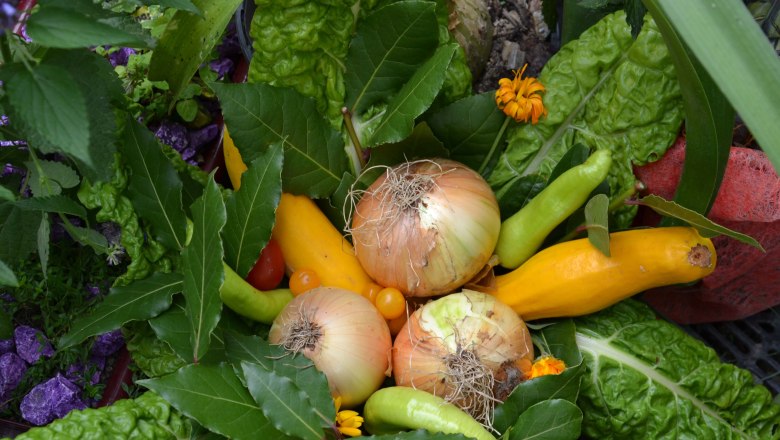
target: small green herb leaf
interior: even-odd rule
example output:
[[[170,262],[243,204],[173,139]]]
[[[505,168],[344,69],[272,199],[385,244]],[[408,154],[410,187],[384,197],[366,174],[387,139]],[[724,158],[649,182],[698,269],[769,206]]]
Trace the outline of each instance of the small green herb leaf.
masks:
[[[76,171],[62,162],[40,160],[36,162],[29,161],[25,163],[31,174],[29,181],[30,188],[34,196],[39,197],[43,197],[57,195],[61,193],[63,188],[72,188],[79,184],[80,179]]]
[[[182,253],[182,259],[184,275],[184,296],[186,300],[186,312],[190,321],[192,352],[192,358],[195,363],[208,351],[211,335],[219,320],[222,304],[219,294],[219,290],[224,278],[223,257],[223,250],[220,234],[226,222],[225,207],[218,186],[214,180],[212,172],[203,194],[191,207],[194,230],[191,241]]]
[[[7,264],[0,259],[0,285],[3,285],[11,287],[18,287],[18,280],[13,272]],[[2,318],[6,318],[3,315]],[[1,313],[5,312],[0,312]]]
[[[270,238],[275,218],[275,210],[280,200],[282,189],[281,177],[283,158],[282,148],[278,145],[273,145],[263,155],[249,164],[247,171],[242,174],[241,179],[242,183],[241,190],[232,193],[226,202],[227,224],[223,233],[225,252],[225,260],[241,277],[246,277],[258,258],[260,252],[265,246]]]
[[[119,328],[127,322],[152,318],[170,307],[174,293],[181,291],[183,286],[182,276],[174,273],[155,273],[149,277],[126,286],[112,288],[108,296],[93,309],[87,316],[77,317],[74,321],[70,331],[59,340],[58,346],[62,349],[69,347],[84,341],[88,337],[100,334]]]
[[[584,211],[586,226],[590,243],[608,257],[610,256],[610,242],[608,222],[609,206],[609,199],[607,195],[603,194],[597,194],[590,199],[586,204]]]
[[[328,420],[323,420],[311,405],[307,394],[289,378],[266,369],[262,365],[242,361],[241,366],[250,393],[261,407],[266,417],[273,422],[276,428],[286,434],[296,438],[318,440],[324,437],[323,426],[329,426],[332,422]]]
[[[459,46],[453,43],[441,46],[429,60],[425,62],[403,86],[390,102],[382,117],[365,146],[369,147],[380,144],[399,141],[408,136],[413,130],[415,119],[429,107],[439,92],[444,81],[445,73],[455,51]]]
[[[564,399],[550,399],[534,404],[520,415],[510,432],[507,440],[533,439],[538,440],[576,440],[580,438],[583,413],[576,404]]]
[[[158,378],[137,381],[138,384],[153,390],[162,396],[181,412],[197,421],[209,430],[230,438],[261,439],[271,439],[283,437],[266,418],[261,409],[240,381],[230,365],[222,364],[220,365],[188,365],[171,374]]]
[[[162,152],[158,142],[152,133],[133,119],[128,118],[124,139],[120,149],[132,171],[128,191],[134,207],[139,213],[152,224],[156,238],[169,249],[180,249],[184,247],[186,232],[186,219],[182,203],[182,182],[172,164]]]
[[[763,251],[765,250],[760,243],[750,236],[731,230],[715,223],[698,213],[655,195],[650,195],[639,199],[636,203],[647,206],[662,215],[672,217],[683,221],[698,229],[703,236],[710,237],[721,235],[725,235]]]

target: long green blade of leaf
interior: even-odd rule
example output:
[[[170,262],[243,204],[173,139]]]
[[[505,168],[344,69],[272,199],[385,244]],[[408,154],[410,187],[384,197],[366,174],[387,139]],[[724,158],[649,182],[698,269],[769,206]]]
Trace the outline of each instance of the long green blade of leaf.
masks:
[[[0,226],[0,241],[3,245],[0,248],[0,259],[10,264],[24,259],[37,248],[37,232],[40,216],[38,212],[19,209],[11,203],[0,204],[0,219],[4,219]]]
[[[733,109],[707,72],[679,38],[671,24],[659,10],[656,1],[647,1],[649,9],[664,38],[676,67],[686,115],[686,150],[684,167],[674,200],[679,204],[700,213],[706,215],[716,198],[728,161],[735,115]]]
[[[4,186],[0,185],[0,201],[12,201],[16,199],[16,195],[10,190]]]
[[[14,273],[8,265],[0,259],[0,285],[12,287],[18,287],[18,280]]]
[[[445,73],[455,51],[459,46],[453,43],[440,47],[430,59],[420,67],[389,103],[380,123],[376,126],[371,137],[365,146],[369,147],[380,144],[400,141],[411,134],[416,118],[422,114],[431,104],[441,88],[445,78]]]
[[[156,238],[167,247],[173,249],[183,249],[186,237],[186,218],[182,203],[182,182],[171,162],[166,158],[153,134],[139,123],[129,117],[121,150],[132,172],[128,189],[129,194],[134,207],[141,216],[150,221]]]
[[[714,2],[707,0],[694,0],[683,2],[675,0],[654,0],[659,10],[669,21],[681,39],[703,66],[743,120],[776,168],[780,170],[780,121],[780,108],[777,104],[780,100],[780,60],[761,30],[742,2],[733,0]]]
[[[219,97],[227,127],[245,163],[252,163],[272,144],[282,144],[284,151],[284,162],[282,174],[283,187],[285,191],[317,198],[327,197],[339,186],[343,174],[348,171],[348,160],[340,134],[321,116],[317,113],[314,101],[291,89],[276,88],[265,84],[246,83],[242,84],[215,84],[211,85]]]
[[[194,231],[191,241],[182,253],[182,261],[184,269],[184,296],[186,300],[186,311],[190,322],[192,351],[192,358],[195,363],[207,352],[212,333],[219,321],[222,304],[219,293],[224,277],[223,258],[223,249],[220,235],[226,221],[225,207],[218,186],[214,180],[212,172],[203,194],[191,207],[193,226]]]
[[[320,418],[308,399],[307,394],[289,378],[278,374],[259,365],[243,361],[241,365],[250,393],[262,409],[267,418],[274,421],[282,432],[296,438],[315,440],[323,439],[324,433],[323,426],[328,426],[333,422]]]
[[[171,374],[160,378],[141,380],[136,383],[158,393],[184,414],[196,420],[211,431],[230,438],[241,439],[270,439],[283,438],[282,434],[274,428],[230,366],[226,364],[216,366],[210,365],[192,365],[186,366]]]
[[[19,200],[15,202],[16,207],[26,210],[35,210],[49,212],[57,212],[69,215],[73,215],[82,218],[86,218],[87,214],[85,207],[67,196],[61,195],[55,195],[46,197],[33,197]]]
[[[127,322],[152,318],[170,307],[174,293],[181,291],[183,287],[182,277],[174,273],[155,273],[149,277],[135,282],[127,286],[112,288],[110,293],[103,301],[96,305],[88,315],[76,318],[69,332],[60,338],[58,346],[64,348],[77,344],[89,337],[119,328]]]
[[[147,5],[158,5],[163,6],[169,8],[174,8],[180,10],[188,11],[194,14],[202,15],[202,13],[198,7],[194,5],[191,0],[140,0],[142,4]]]
[[[357,33],[350,46],[345,69],[346,106],[355,114],[360,114],[377,102],[389,96],[399,89],[414,73],[420,65],[432,55],[438,45],[438,27],[435,12],[436,3],[419,1],[400,1],[378,9],[360,22]]]
[[[282,187],[281,177],[283,158],[282,148],[277,144],[269,148],[261,157],[250,163],[248,169],[241,176],[242,184],[240,190],[233,193],[226,202],[227,224],[223,233],[226,263],[240,275],[245,278],[258,258],[260,252],[265,246],[270,238],[275,218],[275,210],[281,197]]]
[[[167,81],[172,94],[171,105],[174,105],[180,93],[188,84],[213,47],[217,44],[229,21],[242,0],[192,0],[194,5],[203,15],[197,15],[187,10],[180,10],[176,12],[166,28],[153,52],[149,67],[149,79],[156,81]]]
[[[522,413],[511,430],[507,440],[576,440],[580,438],[583,417],[583,413],[575,403],[562,399],[550,399],[532,405],[529,409]]]

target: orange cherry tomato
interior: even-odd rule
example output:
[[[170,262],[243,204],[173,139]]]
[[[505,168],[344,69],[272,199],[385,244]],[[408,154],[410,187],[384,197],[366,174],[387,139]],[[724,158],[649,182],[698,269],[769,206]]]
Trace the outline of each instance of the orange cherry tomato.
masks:
[[[374,304],[378,293],[384,288],[380,285],[372,282],[366,286],[361,294],[363,296],[370,300]]]
[[[389,320],[397,318],[406,312],[406,299],[399,289],[392,287],[386,287],[379,291],[375,299],[375,305],[385,319]]]
[[[394,319],[388,320],[387,321],[388,326],[390,330],[392,336],[394,337],[400,333],[407,321],[408,315],[404,312],[402,315]]]
[[[321,281],[316,272],[310,269],[304,268],[296,269],[290,276],[289,281],[289,288],[294,297],[321,285]]]

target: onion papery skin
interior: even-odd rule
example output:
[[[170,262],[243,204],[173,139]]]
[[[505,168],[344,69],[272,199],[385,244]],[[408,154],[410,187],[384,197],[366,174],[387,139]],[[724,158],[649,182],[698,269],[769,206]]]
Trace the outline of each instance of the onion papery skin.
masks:
[[[372,393],[380,388],[385,378],[390,375],[390,359],[392,347],[391,335],[385,320],[370,301],[358,294],[345,289],[330,287],[317,287],[294,298],[275,319],[271,327],[268,338],[269,343],[283,345],[295,328],[305,320],[319,326],[320,334],[315,343],[305,347],[298,351],[312,361],[318,370],[322,371],[327,378],[331,394],[342,399],[342,408],[352,408],[364,403]]]
[[[499,208],[493,191],[480,175],[459,162],[439,158],[401,164],[382,174],[363,194],[352,215],[351,230],[356,256],[367,273],[382,286],[398,288],[406,297],[429,297],[451,292],[461,287],[482,269],[493,254],[501,224]],[[401,209],[391,213],[387,219],[389,208],[388,200],[397,200],[398,191],[389,190],[385,184],[390,173],[433,176],[433,185],[420,196],[414,208]]]
[[[447,356],[455,354],[460,349],[471,351],[488,370],[495,373],[508,361],[514,364],[523,359],[527,359],[529,366],[534,354],[531,336],[525,323],[513,310],[490,295],[480,292],[465,290],[445,296],[426,304],[412,314],[395,339],[393,349],[393,376],[396,384],[421,389],[458,404],[458,399],[453,397],[456,391],[445,361]]]

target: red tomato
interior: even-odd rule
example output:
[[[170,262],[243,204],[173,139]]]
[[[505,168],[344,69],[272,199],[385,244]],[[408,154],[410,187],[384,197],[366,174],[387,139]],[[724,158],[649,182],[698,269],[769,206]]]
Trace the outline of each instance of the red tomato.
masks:
[[[281,249],[275,240],[272,237],[261,252],[257,261],[247,276],[246,280],[254,287],[260,290],[270,290],[276,288],[280,283],[285,274],[285,265]]]

